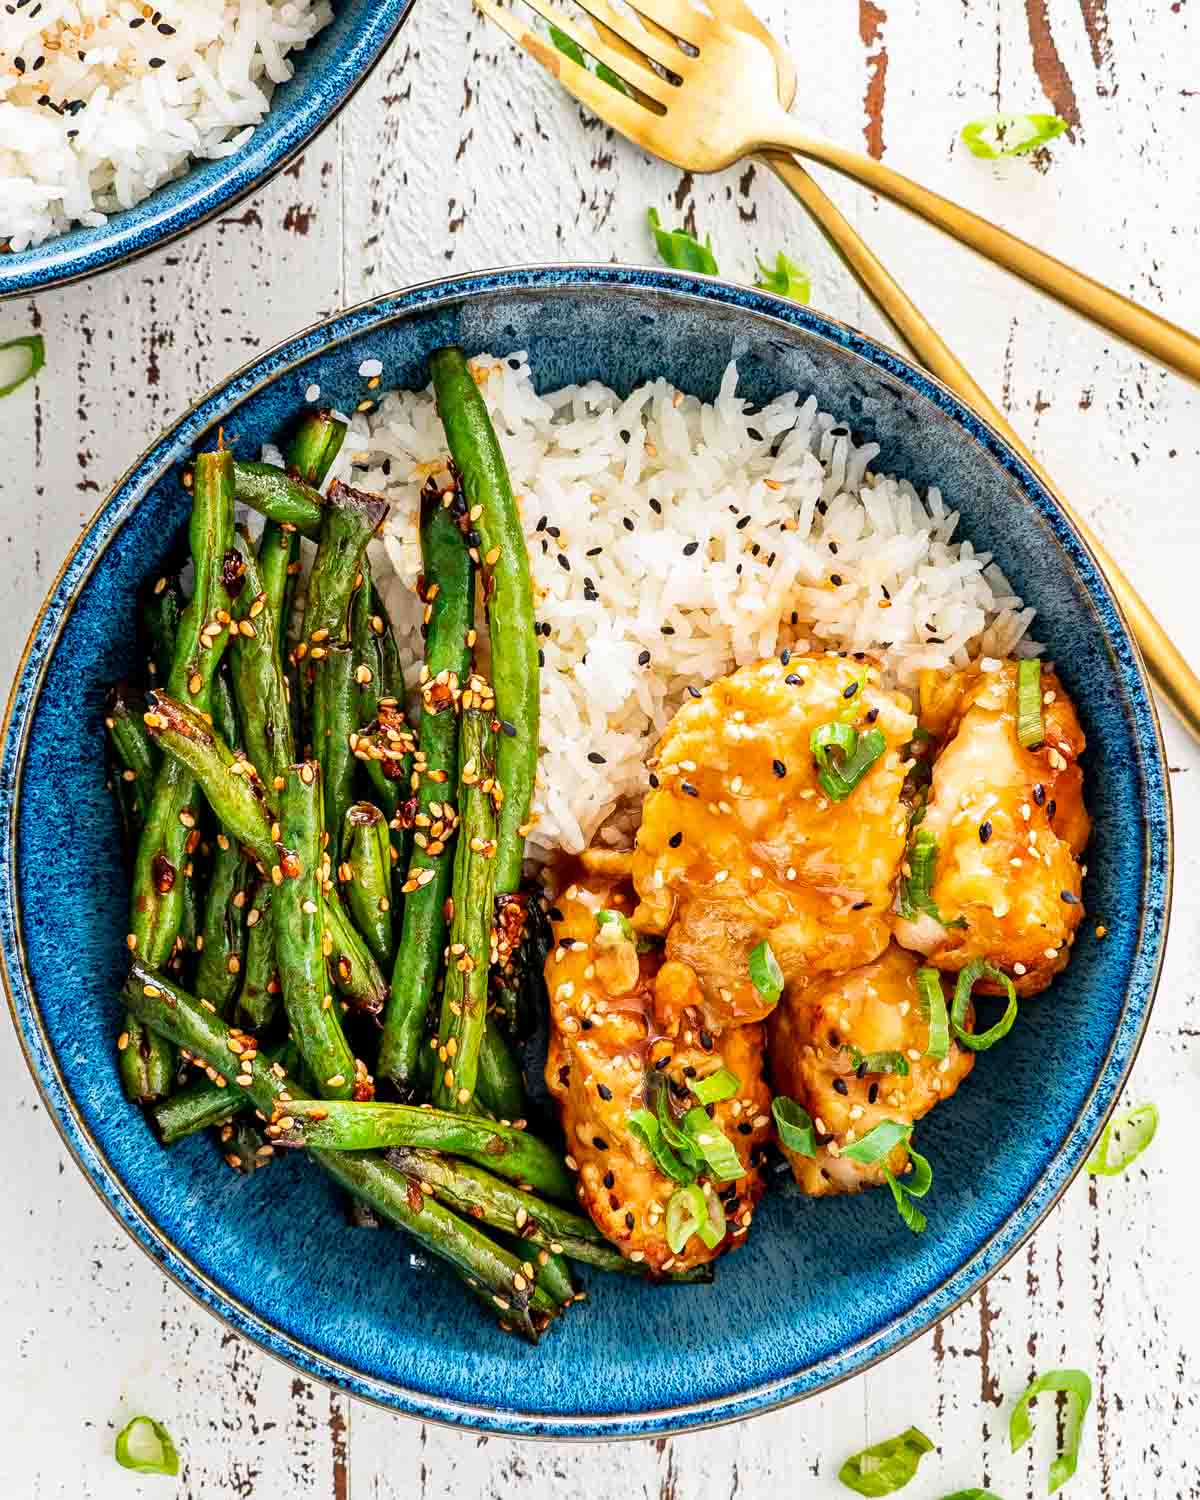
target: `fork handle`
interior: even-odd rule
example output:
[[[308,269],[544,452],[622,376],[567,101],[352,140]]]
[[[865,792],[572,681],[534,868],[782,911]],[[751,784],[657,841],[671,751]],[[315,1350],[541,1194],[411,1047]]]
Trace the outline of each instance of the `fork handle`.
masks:
[[[780,138],[763,144],[780,147],[820,162],[897,203],[1155,359],[1200,383],[1200,339],[1192,334],[959,205],[926,188],[871,157],[791,128],[781,126]]]
[[[1193,737],[1200,741],[1200,680],[1105,547],[1065,499],[1055,483],[996,406],[821,187],[790,154],[770,150],[762,154],[766,162],[813,217],[840,258],[922,364],[988,422],[1034,472],[1091,549],[1135,637],[1151,675]]]

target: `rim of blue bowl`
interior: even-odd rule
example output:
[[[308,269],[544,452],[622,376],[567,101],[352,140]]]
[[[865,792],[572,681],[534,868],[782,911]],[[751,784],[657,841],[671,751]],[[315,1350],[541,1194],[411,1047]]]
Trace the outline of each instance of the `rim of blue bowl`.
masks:
[[[275,113],[274,104],[242,149],[221,160],[212,180],[199,184],[191,170],[179,179],[162,184],[138,205],[109,216],[106,223],[93,229],[73,229],[26,250],[0,255],[0,300],[46,291],[127,264],[182,237],[237,204],[282,171],[336,117],[370,75],[410,13],[417,0],[372,0],[348,47],[322,75],[326,83],[337,80],[331,100],[316,90],[297,107]],[[80,232],[89,236],[83,245],[69,243]],[[160,193],[169,195],[169,201],[156,205]],[[320,33],[309,46],[320,44]]]
[[[1137,646],[1088,545],[1035,476],[1002,437],[937,379],[848,325],[768,293],[709,277],[630,265],[577,263],[503,268],[437,279],[376,298],[310,326],[245,365],[194,403],[127,471],[95,513],[63,564],[31,628],[6,706],[0,764],[0,825],[9,835],[0,845],[0,971],[21,1050],[52,1121],[103,1204],[169,1277],[230,1327],[285,1363],[357,1397],[421,1420],[513,1437],[590,1440],[655,1437],[733,1422],[820,1393],[864,1371],[927,1332],[969,1298],[1026,1243],[1080,1171],[1120,1096],[1145,1035],[1160,976],[1172,897],[1174,846],[1171,795],[1159,719]],[[1133,715],[1131,730],[1144,749],[1148,883],[1162,899],[1147,904],[1121,1019],[1104,1062],[1067,1136],[1020,1207],[952,1276],[879,1331],[817,1364],[738,1392],[652,1411],[570,1416],[489,1408],[407,1389],[368,1377],[284,1334],[198,1269],[129,1196],[71,1102],[43,1029],[25,964],[15,866],[15,823],[28,729],[49,659],[81,588],[116,536],[116,527],[189,445],[242,402],[310,357],[388,321],[424,310],[516,289],[560,290],[574,286],[650,288],[745,309],[832,342],[930,399],[1011,476],[1078,569],[1093,604],[1110,618],[1115,664]]]

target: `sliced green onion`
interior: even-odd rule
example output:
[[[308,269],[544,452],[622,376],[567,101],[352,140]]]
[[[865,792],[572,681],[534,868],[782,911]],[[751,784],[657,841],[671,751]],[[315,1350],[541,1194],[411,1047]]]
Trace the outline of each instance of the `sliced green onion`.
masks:
[[[971,154],[984,159],[995,159],[1027,154],[1069,130],[1068,122],[1057,114],[1027,113],[1023,114],[998,114],[973,121],[964,126],[961,137]]]
[[[735,1180],[745,1175],[745,1170],[735,1149],[726,1135],[709,1117],[701,1106],[690,1110],[684,1118],[684,1125],[693,1148],[702,1155],[712,1176],[719,1181]]]
[[[179,1455],[169,1435],[161,1424],[148,1416],[140,1415],[131,1419],[116,1436],[114,1451],[115,1460],[123,1467],[142,1473],[152,1473],[176,1476],[179,1471]]]
[[[789,1150],[809,1158],[816,1158],[815,1128],[812,1118],[807,1111],[789,1096],[777,1095],[772,1101],[772,1112],[782,1144]]]
[[[899,1076],[909,1076],[910,1070],[908,1060],[901,1051],[883,1051],[865,1054],[852,1045],[848,1049],[855,1072],[863,1074],[893,1074]]]
[[[768,941],[764,939],[751,950],[749,957],[749,975],[752,983],[765,1000],[772,1004],[777,1002],[784,990],[784,977],[780,966]]]
[[[931,967],[923,967],[917,970],[916,979],[919,999],[923,1014],[929,1024],[929,1034],[925,1055],[937,1059],[943,1059],[948,1055],[950,1043],[949,1022],[940,973]]]
[[[732,1071],[723,1067],[707,1077],[691,1082],[690,1087],[693,1094],[703,1104],[722,1102],[736,1095],[740,1087],[740,1081]]]
[[[623,913],[610,909],[601,909],[594,915],[598,935],[605,939],[611,934],[617,934],[620,939],[633,943],[638,953],[647,952],[653,945],[649,938],[637,932],[628,918]]]
[[[650,1154],[659,1170],[670,1179],[683,1184],[693,1180],[695,1174],[681,1161],[662,1137],[657,1119],[646,1109],[639,1109],[629,1114],[626,1122],[630,1133]]]
[[[693,1178],[698,1164],[692,1143],[689,1138],[676,1122],[671,1109],[666,1086],[659,1081],[655,1095],[655,1114],[661,1137],[691,1171]]]
[[[1017,1452],[1032,1436],[1031,1402],[1044,1392],[1064,1393],[1067,1397],[1067,1412],[1062,1428],[1062,1450],[1049,1467],[1048,1489],[1051,1494],[1071,1478],[1076,1469],[1083,1425],[1091,1398],[1092,1386],[1088,1374],[1078,1369],[1051,1370],[1034,1380],[1018,1401],[1010,1418],[1010,1440],[1012,1451]]]
[[[871,1446],[847,1459],[840,1468],[838,1476],[841,1483],[859,1495],[870,1497],[883,1497],[902,1489],[915,1477],[920,1459],[935,1446],[929,1438],[917,1428],[912,1427],[896,1437]]]
[[[657,210],[652,206],[648,211],[648,221],[660,259],[669,267],[714,275],[718,274],[718,267],[711,249],[711,238],[707,237],[703,245],[693,236],[682,228],[671,232],[662,227]]]
[[[1038,748],[1044,743],[1045,731],[1043,714],[1041,681],[1042,665],[1038,659],[1023,659],[1018,664],[1017,691],[1017,733],[1020,744],[1026,748]]]
[[[1109,1121],[1087,1165],[1089,1174],[1110,1176],[1122,1174],[1150,1144],[1156,1133],[1159,1121],[1158,1110],[1152,1102],[1134,1107]],[[1115,1157],[1112,1152],[1114,1141],[1117,1149]]]
[[[804,304],[811,300],[811,282],[807,273],[793,263],[781,250],[777,255],[774,268],[767,266],[760,258],[756,257],[760,278],[754,285],[759,288]]]
[[[951,1024],[954,1035],[961,1045],[975,1052],[988,1050],[1007,1035],[1012,1028],[1018,1014],[1018,1003],[1015,988],[1011,979],[999,969],[984,959],[972,959],[958,974],[952,1005]],[[980,978],[987,978],[1002,985],[1007,996],[1008,1004],[999,1021],[984,1033],[971,1033],[964,1029],[964,1022],[973,987]]]
[[[823,789],[832,801],[839,802],[846,800],[876,762],[886,752],[886,741],[881,731],[873,729],[861,735],[849,724],[833,721],[814,727],[810,737],[810,749],[818,768],[818,779]],[[842,752],[844,758],[839,766],[830,755],[834,750]]]
[[[677,1255],[681,1253],[692,1234],[698,1232],[708,1219],[708,1211],[705,1196],[698,1186],[691,1184],[676,1189],[668,1203],[665,1222],[667,1243],[672,1252]]]
[[[909,1155],[913,1170],[903,1178],[899,1178],[885,1166],[884,1173],[900,1217],[913,1233],[922,1233],[927,1225],[926,1217],[911,1200],[915,1198],[923,1198],[928,1192],[932,1183],[932,1170],[929,1161],[909,1145]]]
[[[45,364],[44,338],[41,334],[16,338],[0,344],[0,380],[12,369],[16,372],[6,383],[0,386],[0,399],[7,397],[36,376]],[[10,351],[24,351],[10,359],[3,357]]]
[[[715,1191],[703,1195],[707,1208],[706,1217],[701,1223],[697,1232],[706,1248],[713,1249],[723,1240],[727,1231],[727,1222],[724,1208]]]
[[[551,24],[549,30],[552,42],[558,50],[582,67],[588,67],[588,60],[582,48],[570,37]],[[622,93],[631,96],[632,92],[626,83],[610,68],[602,62],[596,62],[595,69],[597,78],[615,88]]]
[[[908,1141],[913,1127],[891,1120],[883,1120],[863,1137],[841,1148],[840,1155],[866,1165],[872,1165],[887,1157],[896,1146]]]
[[[901,880],[899,907],[900,915],[908,919],[920,914],[928,915],[941,922],[940,914],[931,894],[938,851],[936,836],[930,831],[919,827],[912,837],[907,858],[909,875]]]

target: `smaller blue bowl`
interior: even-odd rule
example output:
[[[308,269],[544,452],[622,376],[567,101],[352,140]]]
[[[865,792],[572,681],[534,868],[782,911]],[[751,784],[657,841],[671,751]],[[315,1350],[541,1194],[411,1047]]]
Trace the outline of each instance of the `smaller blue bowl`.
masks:
[[[51,1117],[113,1214],[170,1275],[235,1329],[307,1372],[408,1415],[518,1436],[648,1437],[741,1417],[820,1390],[899,1348],[971,1294],[1029,1235],[1080,1168],[1131,1067],[1156,988],[1170,897],[1171,831],[1166,774],[1155,715],[1135,649],[1091,555],[1036,479],[998,437],[932,379],[858,333],[793,303],[705,278],[616,266],[554,267],[473,274],[412,289],[344,313],[264,354],[201,399],[133,466],[76,544],[37,619],[10,699],[0,774],[0,951],[18,1035]],[[760,1208],[747,1246],[721,1262],[712,1287],[651,1287],[624,1277],[585,1277],[594,1297],[532,1351],[492,1326],[445,1273],[416,1264],[402,1236],[349,1231],[323,1175],[296,1157],[245,1180],[228,1171],[205,1138],[162,1151],[121,1089],[114,1061],[128,896],[103,769],[103,683],[136,669],[132,600],[139,582],[156,574],[190,506],[178,474],[191,453],[222,426],[244,457],[281,438],[314,385],[323,401],[348,410],[364,395],[363,361],[380,359],[388,386],[423,387],[431,350],[456,341],[473,353],[527,351],[540,390],[596,378],[624,393],[656,374],[711,401],[730,358],[738,361],[741,394],[758,404],[798,388],[882,447],[878,467],[943,490],[963,511],[963,530],[1040,610],[1038,625],[1087,730],[1088,801],[1095,821],[1085,893],[1090,912],[1109,929],[1101,942],[1086,923],[1069,966],[1046,995],[1028,1003],[1004,1046],[984,1054],[954,1100],[921,1123],[921,1148],[935,1168],[927,1233],[910,1235],[884,1195],[814,1201],[774,1192]]]
[[[60,285],[125,263],[183,235],[239,201],[290,162],[337,113],[371,72],[416,0],[333,0],[335,17],[304,51],[293,54],[295,76],[275,89],[268,115],[238,151],[223,159],[197,162],[183,177],[164,184],[134,208],[112,214],[102,226],[77,228],[29,249],[0,256],[0,300]]]

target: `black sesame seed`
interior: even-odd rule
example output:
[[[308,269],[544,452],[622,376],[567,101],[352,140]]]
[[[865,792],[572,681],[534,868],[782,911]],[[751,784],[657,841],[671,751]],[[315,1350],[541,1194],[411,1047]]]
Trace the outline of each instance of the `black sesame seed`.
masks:
[[[635,523],[630,517],[624,517],[622,523],[627,531],[633,532],[635,529]]]
[[[838,1077],[834,1079],[832,1085],[835,1091],[840,1095],[848,1095],[848,1086],[846,1082],[843,1078]]]
[[[584,555],[590,558],[601,555],[603,551],[602,547],[598,546],[588,550]]]
[[[581,1029],[585,1031],[590,1031],[593,1024],[591,1020],[586,1018],[581,1021]]]
[[[1056,801],[1052,799],[1047,805],[1046,811],[1048,819],[1053,819],[1056,812]]]
[[[656,1071],[661,1072],[667,1067],[671,1059],[669,1054],[656,1060],[654,1067]]]
[[[836,556],[838,553],[838,544],[834,541],[829,541],[827,545],[831,554]]]
[[[517,734],[516,726],[510,722],[505,720],[499,720],[500,729],[506,737],[515,738]]]
[[[561,537],[561,529],[555,526],[547,526],[546,530],[549,535],[557,540]]]
[[[835,1049],[839,1048],[840,1044],[840,1037],[836,1031],[832,1030],[828,1033],[828,1041],[830,1046]]]
[[[751,1134],[753,1129],[752,1125],[743,1121],[736,1126],[737,1130],[740,1134],[747,1135]]]
[[[176,28],[164,22],[157,24],[157,31],[164,36],[171,36],[175,34]]]
[[[628,444],[631,439],[631,432],[626,429],[621,429],[619,435],[622,442]]]
[[[781,779],[786,776],[787,772],[786,764],[781,759],[774,759],[772,763],[772,768],[776,777]]]
[[[702,696],[701,690],[692,685],[689,684],[687,690],[688,694],[694,699],[699,700]]]
[[[603,1184],[606,1189],[611,1190],[615,1185],[615,1176],[611,1170],[604,1175]]]
[[[570,1076],[570,1066],[561,1066],[558,1075],[560,1084],[567,1084]]]
[[[678,848],[682,844],[683,838],[682,832],[677,832],[669,837],[668,843],[671,848]]]
[[[676,632],[674,627],[668,624],[665,624],[660,627],[660,633],[666,636],[673,636]]]
[[[608,1151],[608,1143],[602,1137],[594,1136],[592,1143],[597,1150],[604,1151]]]
[[[786,666],[789,664],[791,655],[790,648],[785,648],[779,653],[779,659],[782,665]]]
[[[598,765],[606,764],[606,759],[601,753],[593,751],[588,753],[587,759],[593,764]]]
[[[989,841],[993,830],[990,820],[984,822],[979,826],[978,833],[979,839],[981,843],[985,844]]]
[[[552,922],[561,922],[563,919],[563,912],[558,908],[553,906],[548,910],[548,915]]]
[[[520,370],[520,361],[516,358],[510,358],[507,362],[510,368],[514,370]]]
[[[830,582],[835,586],[841,586],[843,580],[841,575],[837,574],[830,574]]]
[[[747,433],[750,438],[755,441],[760,442],[764,440],[760,431],[753,427],[747,427]]]
[[[714,1040],[712,1034],[702,1029],[699,1033],[699,1039],[701,1047],[706,1051],[712,1051],[714,1044]]]
[[[1063,890],[1060,894],[1063,902],[1072,905],[1080,904],[1078,897],[1069,891]]]
[[[539,668],[545,668],[545,651],[539,648],[538,653]]]
[[[696,1076],[697,1070],[693,1065],[686,1065],[683,1070],[684,1076],[688,1078],[693,1078]]]
[[[544,515],[539,518],[539,519],[535,527],[535,532],[542,532],[547,528],[548,522],[548,516]]]
[[[697,788],[686,780],[681,780],[680,784],[680,788],[683,793],[692,797],[698,797],[699,793]]]
[[[657,514],[662,514],[662,505],[656,498],[651,497],[649,501],[650,508]]]
[[[851,909],[853,911],[859,911],[867,908],[872,904],[868,901],[864,900],[854,904]]]
[[[827,514],[828,510],[828,503],[823,500],[818,500],[816,507],[818,513],[823,516]]]
[[[1033,789],[1032,796],[1036,805],[1040,806],[1044,806],[1046,799],[1046,795],[1044,785],[1038,783]]]
[[[653,773],[649,773],[648,779],[650,787],[653,789],[657,789],[660,785],[659,778]]]
[[[601,1099],[609,1102],[613,1097],[611,1089],[603,1083],[597,1084],[597,1091]]]
[[[865,722],[869,724],[873,724],[879,716],[879,707],[874,707],[865,716]]]
[[[698,541],[693,541],[684,545],[682,552],[685,557],[689,557],[695,554],[700,545]]]
[[[794,672],[788,674],[785,678],[785,683],[789,685],[803,685],[804,679]]]
[[[570,564],[566,555],[561,552],[557,554],[557,560],[560,566],[566,571],[570,571]]]
[[[848,684],[844,690],[842,695],[845,699],[849,699],[855,696],[859,689],[860,684],[857,680]]]
[[[645,649],[639,653],[637,660],[640,666],[648,665],[651,659],[651,652]]]
[[[633,1213],[627,1211],[625,1215],[625,1224],[628,1229],[632,1230],[635,1225],[635,1219]]]
[[[165,64],[165,59],[158,57],[151,57],[148,61],[150,68],[157,69]]]
[[[735,524],[735,529],[741,530],[748,526],[751,523],[752,517],[748,514],[738,520]]]

